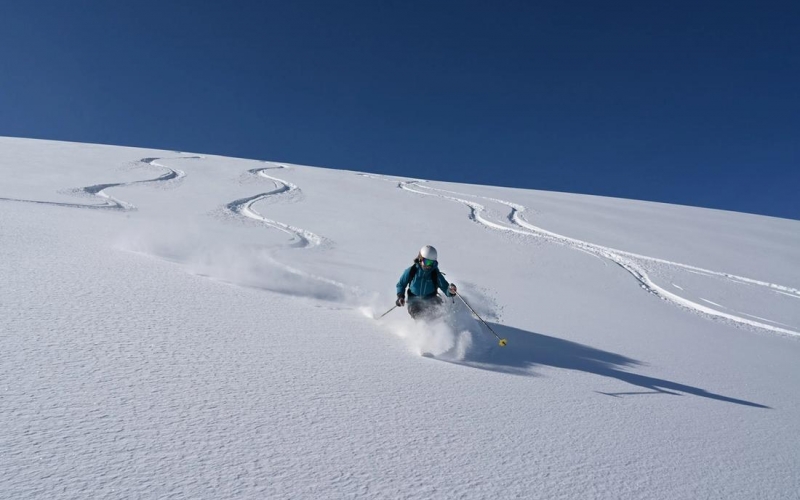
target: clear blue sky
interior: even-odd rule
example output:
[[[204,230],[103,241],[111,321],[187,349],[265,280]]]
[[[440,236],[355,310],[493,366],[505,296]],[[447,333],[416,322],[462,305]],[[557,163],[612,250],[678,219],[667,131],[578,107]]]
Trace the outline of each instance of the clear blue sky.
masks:
[[[0,135],[175,149],[445,180],[605,195],[702,206],[800,219],[800,2],[739,1],[381,1],[377,0],[224,2],[174,1],[0,1]]]

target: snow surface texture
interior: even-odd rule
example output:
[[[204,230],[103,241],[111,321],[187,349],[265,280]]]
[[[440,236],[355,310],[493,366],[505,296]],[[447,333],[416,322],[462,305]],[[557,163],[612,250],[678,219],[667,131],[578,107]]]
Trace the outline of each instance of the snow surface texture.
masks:
[[[776,498],[800,498],[800,222],[727,212],[589,196],[425,181],[196,154],[0,137],[0,498]],[[395,282],[424,243],[437,246],[443,272],[494,331],[509,341],[504,348],[459,300],[446,299],[447,317],[429,324],[415,324],[401,308],[375,320],[393,305]]]

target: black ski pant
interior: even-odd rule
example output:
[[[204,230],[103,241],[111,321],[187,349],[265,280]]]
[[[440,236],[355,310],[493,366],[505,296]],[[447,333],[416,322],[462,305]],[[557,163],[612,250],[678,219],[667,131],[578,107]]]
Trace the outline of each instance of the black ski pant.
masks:
[[[430,319],[434,318],[440,314],[443,301],[439,294],[427,297],[412,296],[408,298],[408,313],[415,319]]]

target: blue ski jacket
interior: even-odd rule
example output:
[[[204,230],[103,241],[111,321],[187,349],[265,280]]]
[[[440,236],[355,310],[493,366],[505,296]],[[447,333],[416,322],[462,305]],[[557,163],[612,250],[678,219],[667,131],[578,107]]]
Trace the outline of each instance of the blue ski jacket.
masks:
[[[438,262],[426,270],[417,262],[414,265],[405,270],[397,284],[397,295],[404,295],[407,286],[411,295],[426,298],[437,295],[437,287],[443,291],[447,297],[454,296],[448,292],[449,284],[444,277],[442,272],[438,270]],[[434,284],[431,274],[436,268],[438,277],[437,284]],[[417,268],[412,280],[410,278],[411,270],[414,266]]]

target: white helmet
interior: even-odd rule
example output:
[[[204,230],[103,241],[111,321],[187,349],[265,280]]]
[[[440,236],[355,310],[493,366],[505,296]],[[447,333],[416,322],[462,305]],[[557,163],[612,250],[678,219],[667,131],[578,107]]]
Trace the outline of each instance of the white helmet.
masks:
[[[437,250],[433,246],[427,245],[420,250],[420,256],[425,259],[438,260]]]

